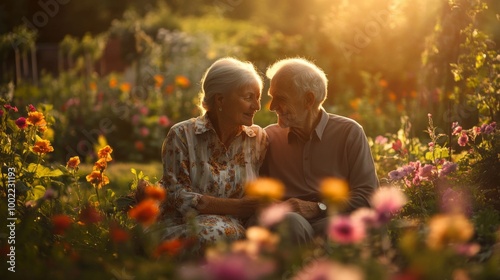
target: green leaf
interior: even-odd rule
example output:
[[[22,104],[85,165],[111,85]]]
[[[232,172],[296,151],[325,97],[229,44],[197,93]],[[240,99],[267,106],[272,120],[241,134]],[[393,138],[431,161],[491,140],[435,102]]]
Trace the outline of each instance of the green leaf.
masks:
[[[27,169],[28,172],[35,173],[37,177],[58,177],[62,175],[64,174],[61,170],[57,169],[52,170],[52,169],[39,164],[30,163]]]
[[[46,190],[44,186],[40,185],[37,185],[28,193],[27,200],[37,200],[43,197],[45,193]]]

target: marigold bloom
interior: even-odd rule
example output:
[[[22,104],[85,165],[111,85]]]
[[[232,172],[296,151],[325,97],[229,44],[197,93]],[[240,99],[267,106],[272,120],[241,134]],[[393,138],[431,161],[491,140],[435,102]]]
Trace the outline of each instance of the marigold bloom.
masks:
[[[107,163],[106,158],[100,158],[94,163],[93,170],[101,171],[101,172],[105,170],[107,167]]]
[[[440,214],[433,216],[429,222],[429,233],[426,240],[428,247],[435,250],[439,250],[449,244],[459,244],[467,242],[474,234],[474,230],[473,226],[470,222],[464,215],[460,214],[444,215]]]
[[[155,82],[155,88],[159,88],[163,85],[164,77],[161,75],[157,74],[153,76],[153,78]]]
[[[44,116],[43,113],[35,111],[33,112],[28,112],[27,124],[40,127],[46,126],[46,121]]]
[[[23,129],[27,127],[27,122],[25,118],[24,117],[20,117],[15,121],[15,125],[16,124],[18,128]]]
[[[62,214],[58,214],[51,217],[53,228],[53,233],[56,234],[61,235],[69,228],[72,223],[72,221],[70,217],[66,215]]]
[[[154,257],[159,257],[166,254],[170,256],[174,256],[178,254],[182,250],[183,246],[183,242],[179,239],[170,239],[172,240],[167,240],[161,243],[156,249],[154,253]]]
[[[104,146],[106,147],[101,148],[98,152],[98,158],[103,158],[108,162],[112,160],[111,154],[113,151],[113,149],[108,145]]]
[[[129,217],[146,226],[150,225],[155,222],[159,213],[159,207],[157,201],[150,199],[145,199],[137,205],[129,210],[128,213]]]
[[[174,91],[175,88],[174,85],[170,84],[165,87],[165,92],[167,95],[171,95]]]
[[[105,175],[100,172],[101,171],[93,170],[90,174],[86,176],[86,180],[97,187],[98,189],[102,188],[102,186],[109,184],[109,178]]]
[[[186,88],[190,86],[190,82],[188,78],[182,75],[177,75],[175,78],[175,84],[183,88]]]
[[[131,86],[130,83],[122,83],[120,86],[120,90],[123,92],[129,92],[131,90]]]
[[[151,185],[147,185],[144,190],[146,197],[151,199],[156,200],[160,202],[164,200],[166,196],[166,191],[164,188]]]
[[[109,87],[112,88],[116,88],[118,83],[117,79],[113,77],[109,80]]]
[[[248,196],[255,197],[272,200],[275,199],[281,199],[284,194],[284,185],[279,181],[275,179],[269,178],[259,178],[246,184],[246,193]]]
[[[342,244],[354,244],[359,243],[366,237],[366,232],[364,224],[358,220],[352,219],[348,216],[343,216],[339,215],[334,217],[330,220],[330,224],[328,228],[328,235],[332,241]]]
[[[346,203],[349,196],[349,188],[348,184],[346,180],[332,177],[333,178],[327,178],[322,181],[320,185],[320,192],[325,201],[330,204],[338,206],[342,206]]]
[[[33,150],[35,153],[44,154],[55,151],[51,145],[50,141],[42,139],[36,142],[33,148]]]
[[[77,170],[79,166],[80,162],[79,156],[74,156],[69,159],[66,165],[66,168],[71,169]]]

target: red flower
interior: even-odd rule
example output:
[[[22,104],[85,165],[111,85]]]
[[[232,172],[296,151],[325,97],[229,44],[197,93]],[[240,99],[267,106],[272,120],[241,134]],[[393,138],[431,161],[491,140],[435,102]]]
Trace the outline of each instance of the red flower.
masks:
[[[55,215],[52,217],[53,233],[56,234],[61,235],[68,229],[72,222],[71,218],[69,216],[62,214],[58,214],[60,215]]]
[[[129,238],[129,233],[123,229],[123,228],[116,224],[112,224],[110,227],[110,234],[111,240],[115,243],[122,243],[126,242]]]
[[[23,117],[18,118],[15,122],[15,124],[19,127],[17,128],[23,129],[27,127],[27,122],[25,118]]]
[[[183,243],[181,240],[177,239],[171,239],[173,240],[168,240],[161,243],[157,248],[154,253],[154,257],[159,257],[166,254],[170,256],[174,256],[178,254],[182,249],[183,247]]]
[[[162,202],[164,200],[166,196],[166,192],[164,188],[148,185],[147,187],[146,185],[145,191],[146,197]]]
[[[103,219],[101,215],[94,207],[87,205],[81,211],[79,215],[79,221],[87,225],[87,224],[91,224],[98,223]]]

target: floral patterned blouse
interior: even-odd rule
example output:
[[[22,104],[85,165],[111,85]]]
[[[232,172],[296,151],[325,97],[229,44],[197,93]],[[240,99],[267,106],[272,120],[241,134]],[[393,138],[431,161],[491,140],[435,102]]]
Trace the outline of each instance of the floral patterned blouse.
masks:
[[[167,189],[167,199],[162,208],[162,215],[165,226],[162,238],[170,238],[187,236],[190,229],[187,217],[194,217],[196,223],[198,236],[202,243],[207,242],[212,242],[222,239],[238,239],[244,237],[244,230],[241,221],[231,216],[209,215],[198,215],[196,207],[202,195],[207,195],[222,198],[240,198],[244,196],[244,187],[246,182],[257,178],[259,169],[263,161],[268,144],[267,135],[261,127],[255,125],[248,127],[243,125],[241,130],[235,137],[228,148],[220,141],[206,113],[205,115],[178,123],[171,128],[163,144],[162,150],[163,176],[159,183]]]

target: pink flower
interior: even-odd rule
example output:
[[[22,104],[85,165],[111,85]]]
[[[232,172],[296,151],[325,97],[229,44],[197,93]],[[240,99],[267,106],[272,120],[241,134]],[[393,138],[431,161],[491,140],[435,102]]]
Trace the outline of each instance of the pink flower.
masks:
[[[280,221],[284,219],[285,215],[290,212],[292,212],[291,206],[287,203],[278,203],[270,206],[264,209],[261,213],[259,219],[259,221],[262,226],[269,227],[280,222]]]
[[[380,135],[375,138],[375,143],[379,145],[384,145],[388,142],[388,138],[387,138],[383,136]]]
[[[25,118],[23,117],[18,118],[15,122],[15,124],[19,127],[17,128],[23,129],[27,127],[27,123]]]
[[[4,113],[4,111],[0,109],[0,117],[2,117]]]
[[[12,106],[8,104],[4,104],[4,108],[5,108],[10,111],[17,112],[18,112],[18,108],[14,106]]]
[[[138,115],[133,115],[131,121],[132,124],[137,125],[140,121],[140,116]]]
[[[364,208],[359,208],[353,212],[351,214],[351,219],[358,221],[365,225],[365,227],[369,228],[372,227],[377,227],[379,226],[378,219],[378,214],[374,209],[363,207]]]
[[[33,112],[37,111],[36,110],[36,108],[31,104],[29,104],[28,107],[28,111]]]
[[[364,224],[357,220],[351,219],[351,216],[346,216],[338,215],[340,216],[335,216],[330,220],[330,224],[328,230],[328,234],[331,240],[338,243],[343,244],[353,244],[361,242],[365,237],[366,233]]]
[[[403,206],[407,203],[407,199],[403,192],[399,188],[393,187],[382,187],[377,189],[371,199],[372,204],[374,209],[379,215],[379,221],[383,223],[389,221],[392,217],[394,215],[401,210]]]
[[[475,243],[470,243],[472,244],[456,244],[454,248],[457,254],[462,255],[468,257],[472,257],[477,254],[480,250],[481,248],[479,244]]]
[[[147,115],[149,113],[149,109],[146,107],[144,106],[140,108],[139,111],[142,115]]]
[[[453,130],[452,135],[457,135],[461,133],[462,131],[462,127],[460,126],[456,126]]]
[[[367,278],[363,274],[362,270],[358,267],[353,265],[349,265],[343,264],[325,259],[317,259],[309,263],[291,279],[296,280],[313,280],[322,279],[331,280],[335,279],[340,280],[359,280]]]
[[[430,177],[432,175],[433,165],[427,164],[425,165],[419,169],[419,176],[424,177]]]
[[[269,260],[253,259],[243,254],[226,254],[228,255],[216,256],[208,259],[206,265],[202,268],[195,269],[195,271],[191,270],[189,273],[193,276],[199,273],[198,277],[196,279],[225,279],[229,280],[244,279],[250,280],[253,279],[261,279],[265,278],[275,270],[275,263]]]
[[[145,137],[149,135],[150,132],[148,128],[146,127],[142,127],[140,130],[140,132],[141,136]]]
[[[165,127],[169,126],[171,122],[167,116],[163,115],[159,117],[158,122],[161,126]]]
[[[468,142],[469,139],[467,134],[466,132],[462,132],[462,133],[458,140],[458,144],[461,146],[465,146]]]

